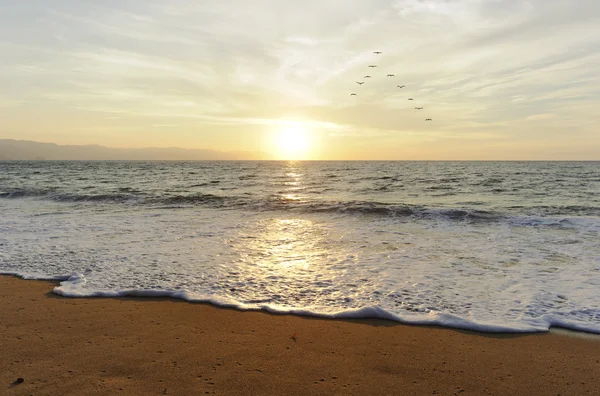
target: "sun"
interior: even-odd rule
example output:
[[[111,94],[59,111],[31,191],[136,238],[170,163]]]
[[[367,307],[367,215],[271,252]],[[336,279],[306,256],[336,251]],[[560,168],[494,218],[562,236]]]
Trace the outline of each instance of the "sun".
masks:
[[[308,131],[301,125],[297,124],[290,124],[282,126],[276,136],[275,148],[278,156],[284,159],[295,160],[305,158],[310,150],[310,140]]]

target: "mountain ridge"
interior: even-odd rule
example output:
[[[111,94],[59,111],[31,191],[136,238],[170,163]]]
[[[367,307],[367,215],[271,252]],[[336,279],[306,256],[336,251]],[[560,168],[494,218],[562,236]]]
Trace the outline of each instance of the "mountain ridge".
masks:
[[[268,159],[267,155],[261,152],[243,151],[226,152],[207,149],[189,149],[177,147],[114,148],[95,144],[85,145],[62,145],[54,143],[40,142],[28,140],[0,139],[0,160],[249,160]]]

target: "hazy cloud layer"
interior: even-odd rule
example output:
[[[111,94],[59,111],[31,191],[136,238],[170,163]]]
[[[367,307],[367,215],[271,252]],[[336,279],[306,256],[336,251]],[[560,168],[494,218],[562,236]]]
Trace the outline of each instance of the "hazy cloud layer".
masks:
[[[93,143],[124,146],[178,146],[224,150],[264,150],[263,140],[286,119],[303,120],[324,146],[313,155],[334,158],[569,158],[600,159],[599,117],[596,111],[600,99],[600,2],[589,0],[456,0],[375,0],[316,0],[289,2],[274,0],[203,2],[189,0],[153,1],[12,1],[0,0],[0,138],[21,138],[64,143]],[[368,74],[374,76],[361,86],[355,84]]]

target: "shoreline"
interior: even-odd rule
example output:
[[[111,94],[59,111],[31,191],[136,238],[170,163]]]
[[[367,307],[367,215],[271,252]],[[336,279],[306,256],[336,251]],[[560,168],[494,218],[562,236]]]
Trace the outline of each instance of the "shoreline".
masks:
[[[160,295],[160,291],[157,295],[148,294],[134,295],[65,295],[61,293],[54,293],[54,288],[59,286],[61,282],[67,281],[70,277],[60,277],[44,279],[34,278],[26,278],[17,273],[0,273],[0,277],[12,277],[19,280],[39,282],[47,282],[52,284],[53,288],[50,292],[55,296],[68,299],[130,299],[139,301],[150,300],[160,300],[205,305],[219,309],[226,309],[238,312],[255,312],[278,316],[291,316],[325,320],[358,321],[381,321],[388,322],[388,325],[398,325],[431,328],[449,329],[468,332],[481,335],[522,335],[555,333],[600,341],[600,333],[559,326],[552,326],[547,330],[492,330],[484,331],[471,328],[433,323],[416,323],[373,316],[356,317],[348,316],[336,317],[325,314],[313,313],[281,312],[274,310],[254,308],[242,309],[233,304],[220,304],[209,301],[190,300],[170,295]],[[482,326],[477,323],[473,322],[474,326]]]
[[[0,278],[0,348],[5,356],[0,362],[0,388],[5,387],[8,395],[93,394],[101,395],[118,394],[379,394],[502,395],[593,394],[600,386],[600,336],[554,328],[546,333],[485,333],[432,326],[408,325],[381,319],[330,319],[240,310],[162,297],[68,298],[51,293],[57,281],[26,280],[3,274]]]

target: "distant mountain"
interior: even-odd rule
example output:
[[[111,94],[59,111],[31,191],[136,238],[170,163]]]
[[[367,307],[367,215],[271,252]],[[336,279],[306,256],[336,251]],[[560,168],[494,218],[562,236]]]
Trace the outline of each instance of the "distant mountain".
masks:
[[[168,148],[113,148],[96,145],[60,145],[52,143],[44,143],[32,141],[5,139],[0,139],[0,160],[245,160],[268,159],[264,153],[239,151],[235,152],[224,152],[202,149],[186,149],[174,147]]]

